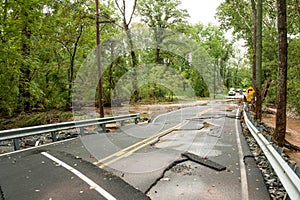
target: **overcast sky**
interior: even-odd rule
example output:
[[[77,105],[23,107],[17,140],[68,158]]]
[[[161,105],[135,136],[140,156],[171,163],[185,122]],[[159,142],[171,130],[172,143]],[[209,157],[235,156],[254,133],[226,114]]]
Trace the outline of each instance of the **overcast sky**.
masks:
[[[199,22],[199,21],[206,25],[210,22],[216,25],[219,25],[216,19],[214,18],[216,11],[217,7],[225,0],[181,0],[182,4],[182,8],[187,9],[189,13],[190,17],[190,22],[194,24]],[[242,47],[244,45],[244,41],[242,40],[240,40],[234,44],[241,50],[241,54],[243,54],[246,52],[246,48]],[[230,40],[232,39],[231,31],[227,31],[225,35],[226,38]]]
[[[182,2],[182,8],[187,9],[190,15],[190,22],[194,24],[199,22],[199,21],[206,25],[210,22],[214,24],[217,24],[217,22],[214,17],[216,12],[216,9],[218,6],[223,0],[181,0]]]

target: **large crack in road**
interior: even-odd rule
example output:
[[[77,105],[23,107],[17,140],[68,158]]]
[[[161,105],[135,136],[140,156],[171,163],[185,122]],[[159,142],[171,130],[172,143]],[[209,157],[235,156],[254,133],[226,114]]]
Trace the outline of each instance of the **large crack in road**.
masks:
[[[0,200],[5,200],[4,192],[3,191],[1,185],[0,187]]]
[[[170,170],[175,166],[181,163],[185,162],[189,160],[188,158],[181,158],[183,159],[179,159],[173,162],[168,166],[165,168],[161,174],[161,176],[160,176],[156,179],[155,180],[145,192],[146,195],[149,195],[150,190],[155,186],[156,186],[159,181],[164,177],[166,172]]]

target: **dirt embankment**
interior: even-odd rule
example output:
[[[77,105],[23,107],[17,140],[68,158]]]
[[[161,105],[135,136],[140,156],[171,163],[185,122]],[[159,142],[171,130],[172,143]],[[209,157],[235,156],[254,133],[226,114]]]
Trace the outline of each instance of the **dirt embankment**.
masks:
[[[286,140],[292,144],[297,146],[300,147],[300,120],[297,119],[287,118],[287,127]],[[264,122],[268,125],[273,128],[275,128],[275,123],[276,119],[275,114],[264,114],[263,118],[263,122]],[[288,149],[285,149],[285,152],[296,162],[299,167],[300,165],[300,152],[292,151]]]

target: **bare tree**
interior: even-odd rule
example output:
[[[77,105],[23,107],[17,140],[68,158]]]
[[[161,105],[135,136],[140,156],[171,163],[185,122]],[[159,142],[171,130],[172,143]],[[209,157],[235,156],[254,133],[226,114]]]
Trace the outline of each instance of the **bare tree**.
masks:
[[[286,128],[286,107],[287,85],[287,61],[288,57],[287,52],[287,39],[286,6],[286,0],[277,0],[277,18],[278,40],[278,80],[277,97],[277,101],[276,126],[274,135],[273,139],[278,145],[282,147],[284,143]]]
[[[133,74],[133,87],[134,93],[131,100],[132,102],[136,102],[139,98],[138,88],[136,78],[137,80],[137,77],[135,69],[137,65],[137,57],[135,53],[134,48],[132,37],[132,33],[130,29],[130,25],[135,11],[136,10],[137,0],[134,0],[131,11],[129,11],[129,17],[127,17],[128,5],[125,0],[119,0],[121,1],[115,0],[115,3],[118,9],[121,14],[122,20],[122,24],[127,36],[129,44],[130,49],[130,53],[132,62]]]
[[[126,2],[127,1],[123,0],[120,2],[117,0],[115,0],[115,3],[117,7],[121,14],[122,20],[122,24],[125,31],[127,35],[129,41],[131,57],[132,59],[132,63],[133,67],[136,67],[137,63],[137,59],[135,54],[134,49],[132,38],[132,33],[130,29],[130,25],[135,11],[136,9],[137,0],[134,0],[133,5],[129,18],[126,15],[127,11],[128,11]]]

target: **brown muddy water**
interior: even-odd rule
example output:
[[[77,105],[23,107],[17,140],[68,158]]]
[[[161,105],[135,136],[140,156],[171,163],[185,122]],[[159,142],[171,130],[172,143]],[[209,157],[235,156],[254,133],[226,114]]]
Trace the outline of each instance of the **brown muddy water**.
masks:
[[[300,147],[300,120],[289,118],[287,118],[287,127],[286,140],[295,145],[299,147]],[[275,119],[276,119],[274,114],[267,114],[263,116],[263,121],[271,127],[275,128]],[[296,162],[299,167],[300,165],[300,152],[290,151],[292,150],[285,149],[285,152]]]

